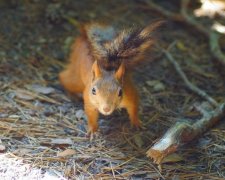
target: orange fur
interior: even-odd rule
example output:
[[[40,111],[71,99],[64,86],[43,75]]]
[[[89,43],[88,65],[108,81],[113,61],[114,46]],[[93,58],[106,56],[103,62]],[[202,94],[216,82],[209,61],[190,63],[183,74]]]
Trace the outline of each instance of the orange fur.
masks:
[[[88,39],[88,31],[84,28],[81,36],[76,39],[71,51],[70,62],[66,69],[59,74],[60,81],[66,90],[73,94],[83,93],[84,107],[88,120],[88,130],[92,135],[98,128],[98,123],[97,123],[99,112],[108,115],[118,108],[125,108],[127,111],[132,125],[138,127],[142,124],[138,116],[139,99],[137,90],[131,78],[130,66],[127,66],[128,63],[121,61],[121,63],[115,62],[113,65],[114,69],[104,69],[101,63],[102,63],[104,58],[107,60],[105,49],[99,45],[97,41],[102,42],[98,39]],[[142,58],[142,52],[152,44],[152,40],[148,34],[151,33],[154,28],[150,28],[147,26],[144,30],[132,34],[131,38],[132,44],[129,48],[129,43],[122,39],[127,39],[128,35],[123,32],[116,37],[114,34],[111,44],[109,38],[105,44],[110,51],[122,54],[122,53],[128,57],[137,54],[137,56],[131,58],[137,59],[138,57]],[[102,31],[102,28],[97,27],[95,32]],[[135,41],[139,42],[138,46],[134,47]],[[117,47],[124,48],[121,53],[118,48]],[[106,67],[110,67],[110,64],[104,60],[104,63],[108,63]],[[113,58],[113,53],[109,55]],[[148,38],[143,40],[143,37],[147,37]],[[122,43],[117,45],[118,42]],[[93,30],[96,27],[92,27]],[[154,26],[160,25],[158,24]]]

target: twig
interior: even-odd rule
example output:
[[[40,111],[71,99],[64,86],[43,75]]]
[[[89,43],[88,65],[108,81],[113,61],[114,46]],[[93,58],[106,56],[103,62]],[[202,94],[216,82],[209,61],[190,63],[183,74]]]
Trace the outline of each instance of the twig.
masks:
[[[180,14],[177,14],[169,11],[157,5],[151,1],[146,0],[145,2],[148,6],[149,7],[152,9],[165,17],[170,18],[168,19],[172,19],[176,21],[182,22],[184,19]]]
[[[183,19],[187,24],[192,26],[196,28],[199,32],[203,33],[204,35],[208,37],[210,33],[209,30],[208,30],[204,27],[198,22],[195,20],[193,16],[188,15],[187,11],[187,7],[189,3],[189,0],[182,0],[181,3],[181,10],[180,12],[182,16],[185,19]]]
[[[19,108],[21,107],[14,101],[6,96],[5,95],[5,99],[10,103],[16,108],[20,111],[24,118],[27,120],[31,119],[33,117],[29,117],[31,116],[26,115],[22,109],[23,108]]]
[[[81,26],[80,22],[73,18],[66,15],[62,16],[72,25],[76,27],[76,28],[80,28],[80,24]]]
[[[221,63],[221,64],[225,65],[225,56],[222,52],[219,44],[219,39],[220,35],[214,31],[211,31],[209,37],[209,42],[211,53],[213,53],[214,57],[220,61]]]
[[[175,60],[173,57],[168,51],[164,50],[163,51],[165,54],[167,58],[173,65],[177,72],[181,77],[185,83],[186,85],[189,89],[197,94],[208,101],[209,102],[216,107],[217,105],[218,107],[218,103],[211,97],[205,92],[190,82],[187,77],[182,70],[180,66]]]
[[[190,1],[191,0],[182,0],[181,7],[181,13],[185,20],[188,24],[194,27],[200,32],[202,33],[208,38],[211,52],[216,59],[222,64],[225,65],[225,56],[222,52],[219,43],[219,33],[218,33],[213,30],[208,30],[202,25],[198,22],[192,17],[189,15],[188,14],[186,10],[188,5]]]
[[[215,31],[210,29],[211,30],[208,30],[191,16],[189,15],[188,14],[186,10],[187,8],[188,3],[189,5],[190,0],[182,0],[181,5],[181,10],[180,14],[171,12],[157,5],[151,1],[145,1],[148,6],[153,10],[154,10],[159,13],[165,17],[174,21],[176,21],[187,24],[187,25],[191,26],[203,34],[208,38],[209,42],[210,49],[211,53],[219,62],[225,66],[225,56],[221,50],[221,48],[219,44],[219,39],[221,35]]]

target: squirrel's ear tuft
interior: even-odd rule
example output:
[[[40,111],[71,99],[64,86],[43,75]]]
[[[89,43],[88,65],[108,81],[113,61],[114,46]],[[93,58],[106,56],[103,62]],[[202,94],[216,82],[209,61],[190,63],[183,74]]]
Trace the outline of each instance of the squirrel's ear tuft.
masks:
[[[92,66],[92,72],[93,76],[92,80],[96,80],[94,79],[101,77],[102,75],[101,69],[100,68],[97,62],[98,61],[95,61]]]
[[[123,76],[125,72],[125,67],[124,63],[121,63],[121,64],[115,73],[115,78],[120,81],[121,81]]]

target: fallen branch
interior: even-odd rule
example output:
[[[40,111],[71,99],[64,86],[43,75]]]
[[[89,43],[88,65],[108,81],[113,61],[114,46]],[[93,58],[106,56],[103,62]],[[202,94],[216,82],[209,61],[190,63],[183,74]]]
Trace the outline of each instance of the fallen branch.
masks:
[[[160,164],[165,157],[174,152],[181,146],[186,143],[189,142],[194,139],[198,136],[200,135],[215,124],[225,115],[225,104],[222,104],[219,106],[213,111],[206,113],[204,113],[202,118],[195,123],[193,125],[191,121],[184,121],[178,122],[168,130],[164,136],[147,151],[147,156],[153,159],[155,163]]]
[[[177,122],[176,124],[169,129],[163,137],[150,148],[147,152],[147,156],[153,159],[155,163],[160,164],[165,157],[174,152],[181,146],[199,136],[204,132],[215,124],[224,116],[225,116],[225,103],[218,105],[218,103],[211,97],[205,92],[197,87],[189,81],[187,77],[179,65],[168,51],[164,50],[164,52],[169,61],[172,63],[175,68],[177,72],[181,77],[189,89],[196,93],[207,100],[210,103],[215,106],[216,106],[216,110],[207,111],[201,106],[194,107],[202,114],[202,118],[194,123],[191,121],[185,120]]]
[[[163,16],[174,21],[178,21],[179,22],[184,23],[194,28],[203,34],[208,38],[209,42],[210,49],[211,53],[219,62],[225,66],[225,56],[221,50],[221,48],[219,44],[219,39],[221,35],[215,31],[210,29],[209,30],[197,21],[196,20],[196,19],[188,14],[186,9],[190,1],[191,0],[182,0],[181,5],[181,10],[180,14],[171,12],[157,5],[151,1],[145,1],[145,2],[148,6],[150,8],[155,11],[159,13]]]

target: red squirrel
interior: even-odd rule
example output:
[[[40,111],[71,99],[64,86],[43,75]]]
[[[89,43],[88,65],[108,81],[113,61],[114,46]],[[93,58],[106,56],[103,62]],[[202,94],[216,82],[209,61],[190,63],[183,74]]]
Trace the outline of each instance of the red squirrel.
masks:
[[[59,78],[61,83],[67,91],[73,94],[83,94],[84,108],[88,121],[88,131],[91,136],[98,130],[98,122],[99,112],[104,115],[110,115],[116,108],[125,108],[127,111],[132,125],[136,127],[141,127],[141,122],[138,116],[139,99],[136,87],[132,80],[132,73],[133,69],[139,62],[143,61],[145,52],[154,43],[152,33],[157,27],[161,25],[161,21],[158,21],[143,28],[134,30],[125,30],[117,32],[111,27],[92,23],[84,26],[81,29],[81,35],[77,37],[72,47],[70,57],[70,62],[66,69],[60,73]]]

